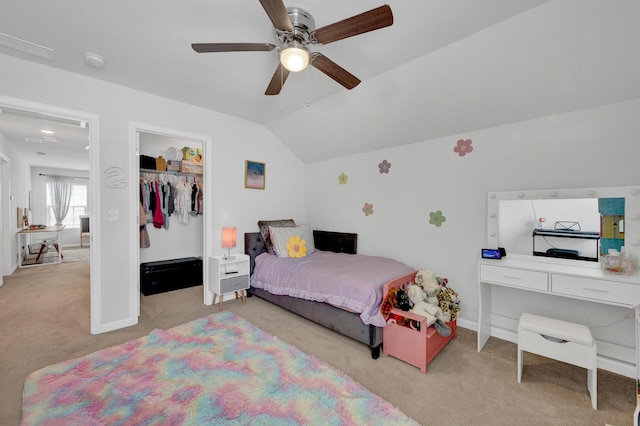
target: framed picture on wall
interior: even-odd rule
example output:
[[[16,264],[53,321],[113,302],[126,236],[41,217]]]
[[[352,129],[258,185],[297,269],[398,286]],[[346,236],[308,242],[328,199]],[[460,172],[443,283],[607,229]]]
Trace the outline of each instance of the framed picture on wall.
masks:
[[[245,162],[245,188],[254,189],[265,189],[266,167],[265,163],[258,162],[247,160]]]

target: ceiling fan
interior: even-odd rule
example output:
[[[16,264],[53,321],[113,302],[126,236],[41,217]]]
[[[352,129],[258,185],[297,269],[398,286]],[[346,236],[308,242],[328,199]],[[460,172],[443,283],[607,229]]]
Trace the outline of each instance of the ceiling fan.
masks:
[[[385,5],[326,26],[316,29],[314,19],[310,13],[300,8],[294,7],[286,8],[282,0],[260,0],[261,4],[274,26],[282,47],[269,43],[192,43],[192,48],[199,53],[253,51],[270,51],[277,49],[279,53],[280,62],[266,90],[265,95],[275,95],[279,94],[290,72],[298,72],[303,70],[310,64],[349,90],[355,87],[361,82],[358,78],[319,52],[311,52],[306,45],[322,45],[389,26],[393,24],[393,15],[390,7]]]

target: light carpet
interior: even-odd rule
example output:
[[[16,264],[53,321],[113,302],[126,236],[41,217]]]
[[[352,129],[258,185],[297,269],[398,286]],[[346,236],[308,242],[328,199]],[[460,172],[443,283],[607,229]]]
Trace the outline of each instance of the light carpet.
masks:
[[[147,336],[75,359],[51,365],[31,374],[25,383],[22,425],[42,424],[143,425],[156,424],[187,425],[221,424],[267,424],[418,425],[392,405],[371,392],[342,372],[263,331],[234,313],[221,312],[166,330],[156,329]]]
[[[63,248],[63,256],[62,263],[82,262],[90,260],[90,249],[86,247],[80,248],[81,247],[73,248]]]

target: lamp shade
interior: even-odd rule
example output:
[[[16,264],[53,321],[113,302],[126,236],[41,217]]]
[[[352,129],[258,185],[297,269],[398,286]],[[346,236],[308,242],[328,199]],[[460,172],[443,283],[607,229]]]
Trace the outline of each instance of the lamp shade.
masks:
[[[236,227],[222,227],[222,248],[232,248],[236,247]]]
[[[298,72],[304,70],[308,66],[310,59],[310,55],[308,49],[303,45],[296,42],[291,42],[280,53],[280,62],[286,69],[292,72]]]

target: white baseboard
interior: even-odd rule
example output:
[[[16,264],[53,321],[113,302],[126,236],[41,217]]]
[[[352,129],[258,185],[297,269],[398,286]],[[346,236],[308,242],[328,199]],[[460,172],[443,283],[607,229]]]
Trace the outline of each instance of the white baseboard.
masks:
[[[134,325],[138,323],[137,317],[133,319],[127,319],[113,322],[101,325],[97,331],[92,330],[92,334],[99,334],[123,328]]]

